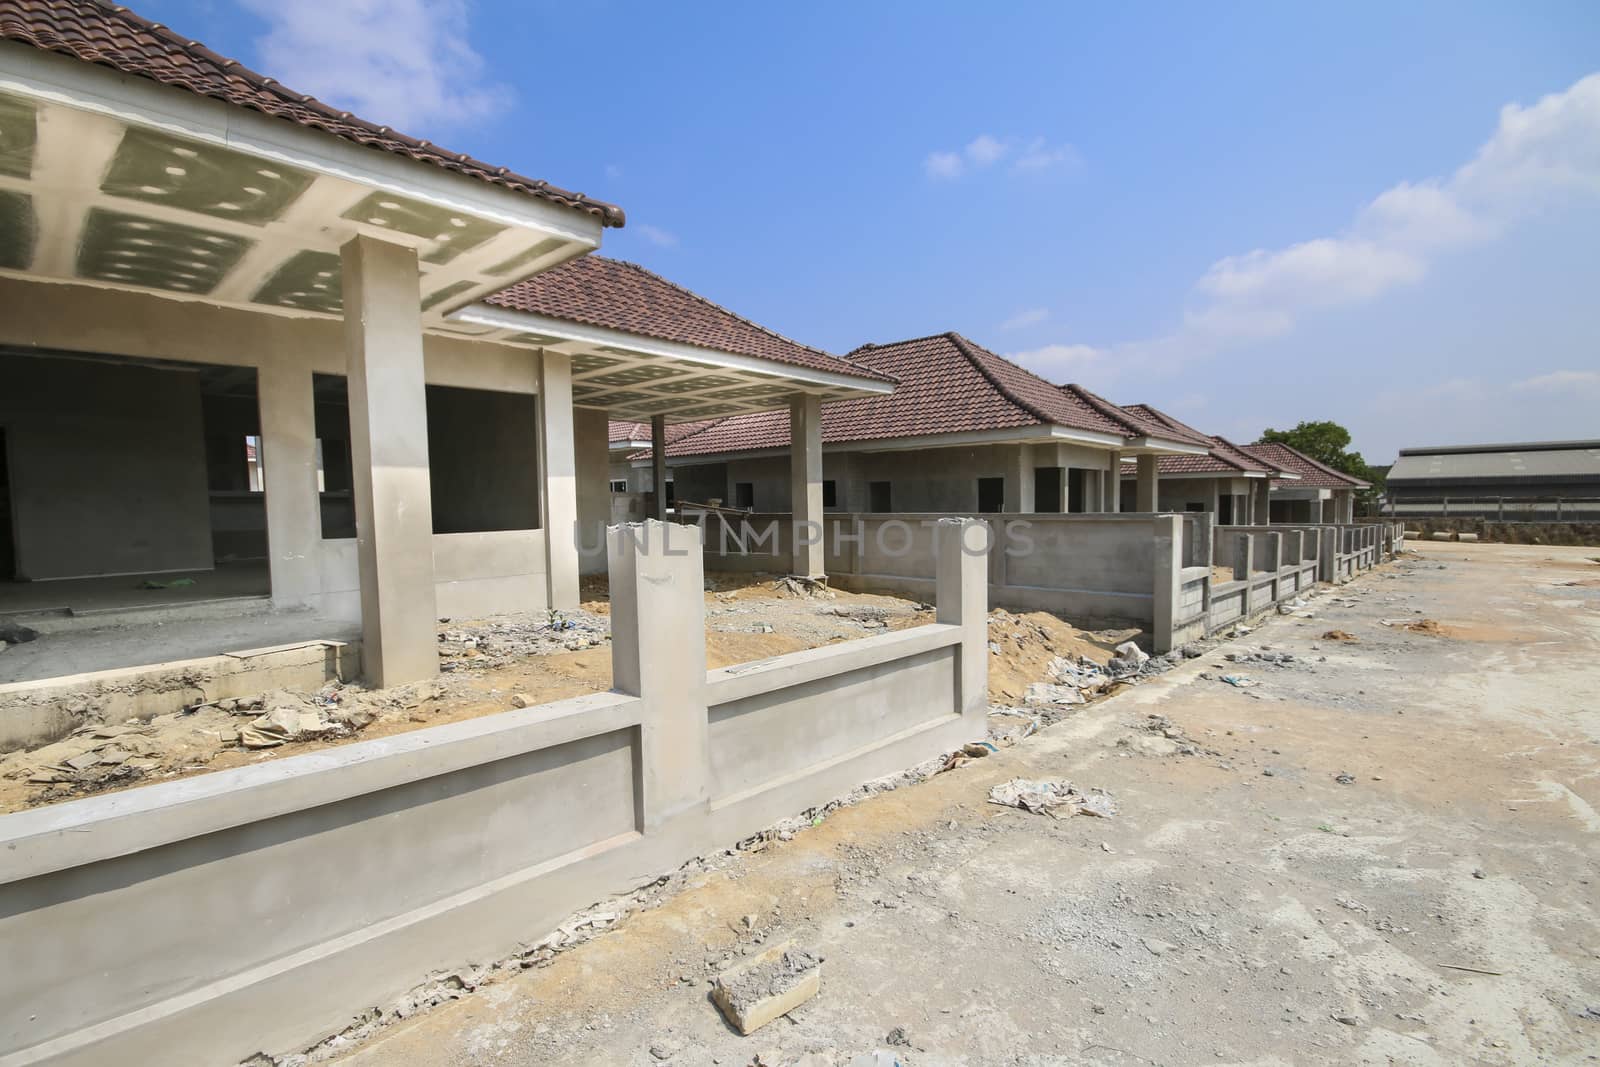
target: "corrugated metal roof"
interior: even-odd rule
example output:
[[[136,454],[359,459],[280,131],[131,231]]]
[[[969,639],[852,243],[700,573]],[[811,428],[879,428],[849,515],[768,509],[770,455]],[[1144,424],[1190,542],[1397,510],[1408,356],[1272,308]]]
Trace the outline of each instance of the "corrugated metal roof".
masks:
[[[1487,446],[1477,451],[1436,450],[1432,449],[1404,450],[1389,472],[1388,485],[1402,485],[1406,483],[1475,480],[1521,480],[1534,478],[1600,481],[1600,442],[1571,442],[1560,448],[1531,445],[1522,450],[1506,450],[1516,446]]]

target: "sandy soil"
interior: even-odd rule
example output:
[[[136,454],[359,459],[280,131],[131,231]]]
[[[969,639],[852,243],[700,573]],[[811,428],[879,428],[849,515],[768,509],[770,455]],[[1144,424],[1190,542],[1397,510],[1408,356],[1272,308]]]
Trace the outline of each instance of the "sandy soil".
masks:
[[[1583,550],[1427,543],[1420,558],[1386,566],[1314,604],[1311,618],[1280,618],[1155,680],[1126,689],[995,755],[840,810],[782,842],[689,865],[682,888],[530,971],[504,973],[346,1054],[349,1067],[397,1064],[841,1064],[881,1049],[903,1065],[1229,1063],[1592,1064],[1600,1047],[1600,724],[1600,593],[1565,583],[1597,566]],[[747,1039],[729,1029],[708,1000],[709,979],[732,960],[791,936],[825,958],[821,995]],[[1017,776],[1062,778],[1112,792],[1118,816],[1056,820],[986,803],[989,787]],[[1437,635],[1381,623],[1402,616],[1438,621]],[[1241,689],[1220,682],[1226,672],[1258,683]],[[1322,639],[1331,628],[1357,636],[1354,642]],[[896,1027],[907,1043],[884,1044]]]

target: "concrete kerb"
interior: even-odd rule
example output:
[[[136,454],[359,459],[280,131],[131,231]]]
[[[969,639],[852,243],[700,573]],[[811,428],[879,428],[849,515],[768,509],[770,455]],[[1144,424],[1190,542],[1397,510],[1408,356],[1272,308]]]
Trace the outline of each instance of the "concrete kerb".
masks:
[[[985,566],[970,519],[940,527],[937,623],[719,671],[703,670],[704,603],[699,546],[682,553],[676,540],[699,532],[656,524],[610,535],[618,693],[597,694],[0,817],[0,937],[11,965],[0,979],[0,1064],[215,1063],[304,1048],[435,973],[474,960],[503,959],[580,907],[647,882],[692,858],[844,794],[860,783],[936,757],[985,734],[987,655]],[[713,767],[746,769],[762,760],[762,776],[719,788]]]

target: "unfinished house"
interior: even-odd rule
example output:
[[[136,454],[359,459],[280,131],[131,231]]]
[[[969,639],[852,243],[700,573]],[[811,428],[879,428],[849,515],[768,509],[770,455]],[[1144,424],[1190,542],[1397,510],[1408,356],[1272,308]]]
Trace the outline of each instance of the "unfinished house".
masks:
[[[953,332],[883,345],[864,345],[844,357],[850,362],[899,382],[892,394],[828,401],[821,409],[823,510],[848,513],[1057,514],[1119,512],[1123,507],[1120,473],[1124,456],[1134,457],[1137,475],[1130,502],[1134,511],[1157,511],[1158,458],[1167,455],[1205,455],[1208,441],[1193,431],[1171,429],[1112,404],[1080,386],[1055,386]],[[790,508],[789,423],[780,413],[728,416],[684,432],[666,445],[667,476],[676,501],[755,512],[784,512]],[[630,492],[648,491],[655,484],[645,477],[656,456],[642,453],[612,467],[612,480]]]
[[[1270,522],[1275,523],[1351,523],[1355,521],[1355,498],[1357,493],[1370,487],[1370,483],[1343,473],[1321,463],[1285,444],[1274,442],[1259,442],[1242,448],[1252,457],[1299,477],[1276,477],[1270,483]]]
[[[634,266],[585,257],[624,216],[618,208],[404,136],[317,103],[122,8],[71,0],[64,3],[0,3],[0,455],[5,456],[0,610],[51,630],[159,608],[166,624],[205,612],[230,624],[163,628],[160,642],[129,638],[63,664],[60,641],[41,641],[8,653],[0,682],[326,639],[359,656],[366,678],[385,685],[435,674],[438,618],[574,606],[578,595],[580,517],[590,520],[589,565],[603,568],[608,418],[681,421],[775,408],[813,418],[819,402],[889,391],[891,379],[766,332]]]
[[[1274,467],[1219,436],[1206,434],[1147,404],[1132,404],[1124,409],[1176,431],[1186,431],[1205,439],[1210,446],[1206,455],[1164,456],[1158,462],[1160,485],[1157,511],[1209,512],[1219,526],[1265,524],[1269,521],[1269,486],[1273,480],[1299,481],[1299,474]],[[1134,488],[1137,472],[1134,463],[1123,463],[1124,502]]]

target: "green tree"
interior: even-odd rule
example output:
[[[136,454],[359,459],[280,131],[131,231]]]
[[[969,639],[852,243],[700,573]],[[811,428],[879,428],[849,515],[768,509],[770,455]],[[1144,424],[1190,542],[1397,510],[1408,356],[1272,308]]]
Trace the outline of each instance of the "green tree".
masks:
[[[1334,469],[1372,483],[1371,496],[1382,492],[1383,473],[1373,469],[1365,461],[1360,452],[1348,450],[1353,438],[1348,430],[1332,420],[1321,421],[1303,421],[1290,430],[1266,429],[1261,436],[1262,441],[1283,443],[1312,458]]]

